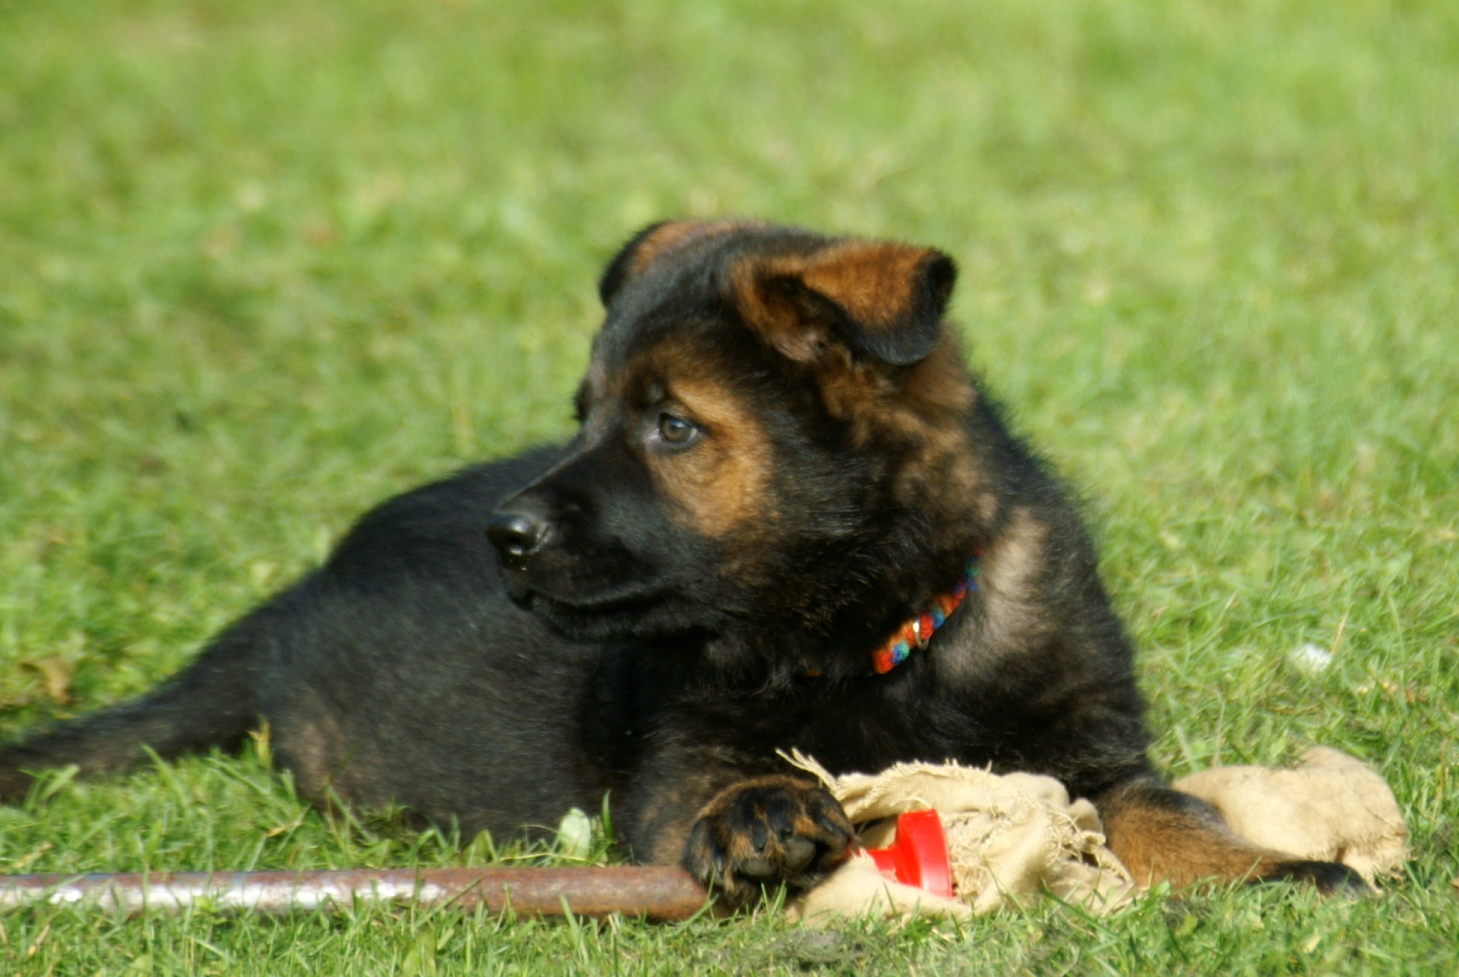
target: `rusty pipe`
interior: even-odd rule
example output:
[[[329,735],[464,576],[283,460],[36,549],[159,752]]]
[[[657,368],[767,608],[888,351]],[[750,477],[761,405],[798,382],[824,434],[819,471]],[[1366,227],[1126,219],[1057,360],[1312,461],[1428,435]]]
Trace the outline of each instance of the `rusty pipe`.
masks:
[[[564,915],[564,906],[575,915],[599,917],[617,913],[663,921],[685,920],[703,909],[709,900],[704,889],[680,868],[656,866],[616,866],[612,867],[516,867],[97,874],[0,876],[0,909],[39,904],[71,904],[135,914],[148,910],[179,911],[201,904],[219,908],[267,913],[348,908],[356,904],[385,904],[431,908],[451,905],[470,910],[482,905],[493,912],[511,911],[525,915]]]

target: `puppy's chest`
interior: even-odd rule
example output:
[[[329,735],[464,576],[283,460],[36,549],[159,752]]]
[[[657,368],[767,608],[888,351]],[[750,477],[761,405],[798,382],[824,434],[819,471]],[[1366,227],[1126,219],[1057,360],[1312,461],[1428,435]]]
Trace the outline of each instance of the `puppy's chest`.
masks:
[[[893,673],[838,680],[800,677],[787,688],[713,688],[653,667],[643,656],[627,654],[607,657],[585,698],[584,731],[586,741],[611,780],[632,779],[645,763],[655,764],[671,753],[693,766],[695,755],[717,765],[739,766],[747,773],[783,769],[777,751],[801,750],[837,773],[875,771],[898,761],[954,759],[978,765],[999,760],[1002,722],[968,690],[942,689],[926,667],[909,663]]]
[[[956,760],[974,765],[997,761],[1002,736],[1000,718],[979,704],[979,697],[939,688],[909,670],[907,675],[874,676],[853,680],[807,700],[795,724],[784,731],[777,749],[797,749],[811,756],[833,773],[876,772],[896,762]]]

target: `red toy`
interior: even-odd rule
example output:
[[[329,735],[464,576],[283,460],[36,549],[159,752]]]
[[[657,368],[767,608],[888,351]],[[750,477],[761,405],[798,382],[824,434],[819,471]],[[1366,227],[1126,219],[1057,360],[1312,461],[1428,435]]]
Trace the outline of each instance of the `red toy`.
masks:
[[[895,840],[889,847],[866,851],[873,859],[882,875],[895,881],[921,888],[929,893],[950,899],[954,896],[950,862],[946,838],[938,812],[933,810],[904,813],[898,816]]]

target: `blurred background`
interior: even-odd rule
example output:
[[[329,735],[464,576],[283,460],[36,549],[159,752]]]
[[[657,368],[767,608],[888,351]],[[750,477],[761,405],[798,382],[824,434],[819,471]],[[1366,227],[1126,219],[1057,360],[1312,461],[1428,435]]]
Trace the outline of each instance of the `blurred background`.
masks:
[[[597,320],[595,275],[617,245],[643,224],[663,217],[740,215],[940,246],[963,270],[954,304],[974,365],[1093,503],[1111,582],[1143,648],[1142,676],[1155,701],[1159,759],[1181,773],[1215,762],[1283,760],[1312,739],[1355,750],[1403,783],[1401,801],[1440,820],[1455,721],[1459,344],[1459,3],[1373,0],[775,0],[538,0],[51,0],[0,3],[0,725],[11,731],[142,689],[187,658],[206,634],[316,560],[363,506],[469,461],[569,434],[569,398]],[[1330,666],[1291,656],[1309,643],[1330,656]]]

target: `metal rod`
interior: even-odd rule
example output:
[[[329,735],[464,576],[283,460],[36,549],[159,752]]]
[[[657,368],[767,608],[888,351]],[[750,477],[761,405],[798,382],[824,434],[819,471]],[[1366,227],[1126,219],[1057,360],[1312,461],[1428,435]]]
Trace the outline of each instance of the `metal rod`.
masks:
[[[149,910],[180,911],[197,904],[267,913],[340,909],[359,904],[385,903],[430,908],[451,905],[470,910],[482,905],[494,912],[510,910],[523,915],[563,915],[565,906],[575,915],[598,917],[618,913],[663,921],[685,920],[704,908],[709,900],[704,889],[680,868],[655,866],[620,866],[612,867],[519,867],[162,873],[0,876],[0,909],[37,904],[75,904],[133,914]]]

